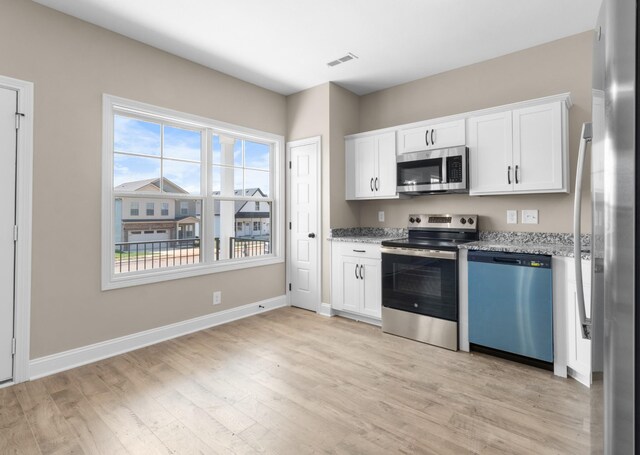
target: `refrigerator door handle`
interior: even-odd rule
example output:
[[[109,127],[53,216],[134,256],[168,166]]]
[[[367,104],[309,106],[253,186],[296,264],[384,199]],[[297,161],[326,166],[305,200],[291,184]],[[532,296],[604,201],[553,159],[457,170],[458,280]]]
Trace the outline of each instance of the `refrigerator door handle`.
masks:
[[[582,179],[584,167],[587,144],[592,140],[592,123],[583,123],[580,142],[575,184],[574,217],[574,257],[576,288],[576,294],[578,310],[582,332],[583,339],[591,339],[591,318],[586,318],[586,309],[585,304],[582,274],[581,247],[581,217]]]

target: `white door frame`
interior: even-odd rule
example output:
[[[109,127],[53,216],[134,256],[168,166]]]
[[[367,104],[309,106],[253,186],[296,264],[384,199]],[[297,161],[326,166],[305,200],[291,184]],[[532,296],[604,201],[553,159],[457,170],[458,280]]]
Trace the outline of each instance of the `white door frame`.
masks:
[[[322,245],[324,238],[322,235],[322,182],[321,178],[322,174],[321,170],[322,164],[322,145],[321,136],[315,136],[309,138],[287,142],[286,147],[286,175],[287,221],[285,226],[287,235],[286,268],[286,289],[287,305],[291,306],[289,284],[291,281],[291,238],[289,226],[291,222],[291,178],[290,174],[291,148],[304,145],[315,144],[318,152],[316,158],[316,171],[318,186],[316,207],[318,228],[316,235],[318,241],[316,242],[317,272],[318,294],[316,304],[316,313],[321,313],[322,289]]]
[[[0,76],[0,87],[18,91],[18,112],[22,114],[19,119],[19,128],[17,132],[17,164],[16,187],[16,224],[18,228],[18,234],[15,249],[15,272],[14,335],[16,342],[16,351],[14,357],[13,384],[29,380],[30,320],[31,294],[32,209],[33,151],[34,86],[31,82]]]

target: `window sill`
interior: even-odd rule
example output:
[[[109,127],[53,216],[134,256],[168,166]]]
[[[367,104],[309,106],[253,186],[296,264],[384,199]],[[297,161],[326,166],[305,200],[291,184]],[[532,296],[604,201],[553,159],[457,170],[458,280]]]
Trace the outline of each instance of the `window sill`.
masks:
[[[259,259],[237,259],[211,264],[196,264],[192,266],[185,266],[173,268],[157,269],[152,272],[135,272],[119,275],[113,275],[103,280],[101,290],[104,291],[173,280],[231,271],[247,269],[281,263],[284,263],[284,258],[280,256],[269,256]]]

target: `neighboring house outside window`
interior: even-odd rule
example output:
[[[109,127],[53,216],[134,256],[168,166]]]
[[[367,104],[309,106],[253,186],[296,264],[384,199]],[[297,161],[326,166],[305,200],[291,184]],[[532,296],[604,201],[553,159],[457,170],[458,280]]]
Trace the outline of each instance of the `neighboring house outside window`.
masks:
[[[227,124],[219,125],[214,121],[105,95],[104,152],[112,165],[105,169],[104,182],[114,181],[114,187],[103,186],[104,207],[112,207],[102,215],[107,227],[103,229],[103,289],[108,289],[209,273],[284,262],[284,207],[280,201],[284,191],[283,168],[284,141],[283,137],[239,127],[237,133]],[[145,216],[140,216],[140,204],[145,208]],[[160,208],[159,217],[155,211],[156,203]]]

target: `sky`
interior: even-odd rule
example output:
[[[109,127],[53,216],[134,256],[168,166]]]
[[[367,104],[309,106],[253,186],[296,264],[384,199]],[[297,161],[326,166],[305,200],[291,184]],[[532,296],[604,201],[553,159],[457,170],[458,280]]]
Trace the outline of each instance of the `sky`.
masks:
[[[165,177],[191,194],[200,194],[200,181],[201,165],[200,160],[201,132],[117,115],[114,120],[114,187],[126,182],[160,177],[162,171]],[[235,139],[233,163],[222,163],[219,136],[214,135],[212,141],[212,159],[213,191],[220,191],[221,175],[233,175],[234,189],[252,188],[259,187],[265,194],[269,195],[269,173],[270,145]],[[162,128],[164,128],[164,148],[162,144]]]

